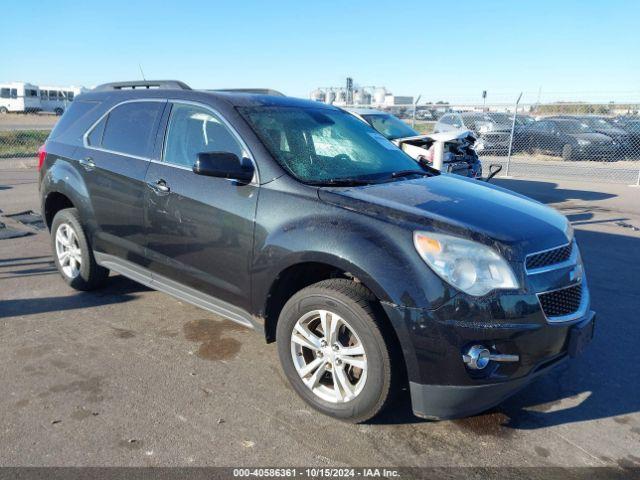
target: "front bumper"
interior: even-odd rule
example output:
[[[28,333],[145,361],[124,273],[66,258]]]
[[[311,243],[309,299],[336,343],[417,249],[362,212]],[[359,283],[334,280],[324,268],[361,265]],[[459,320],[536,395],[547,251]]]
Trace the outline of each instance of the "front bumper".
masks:
[[[524,387],[535,378],[545,373],[582,350],[591,338],[596,314],[588,309],[584,316],[574,321],[555,324],[547,322],[536,301],[526,296],[489,299],[486,304],[467,304],[461,298],[434,311],[386,305],[385,309],[398,334],[407,366],[413,411],[416,416],[432,419],[445,419],[469,416],[491,408]],[[505,354],[518,355],[520,361],[512,363],[492,362],[482,370],[469,370],[462,360],[462,353],[473,344],[485,345],[493,351]],[[576,341],[575,331],[589,331],[588,338],[583,335]],[[503,309],[510,304],[510,309]]]

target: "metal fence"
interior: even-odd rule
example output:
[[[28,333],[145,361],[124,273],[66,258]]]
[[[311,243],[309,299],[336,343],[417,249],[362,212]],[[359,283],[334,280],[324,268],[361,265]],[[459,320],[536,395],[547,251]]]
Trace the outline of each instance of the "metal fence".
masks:
[[[640,103],[604,104],[570,103],[557,103],[517,105],[499,104],[445,104],[380,106],[375,108],[394,114],[412,126],[418,133],[427,133],[470,129],[477,137],[476,149],[486,172],[491,164],[500,164],[503,168],[499,176],[578,180],[590,182],[607,182],[640,185]],[[355,106],[350,108],[371,108],[371,106]]]
[[[474,104],[459,105],[441,103],[428,105],[395,105],[378,108],[394,114],[412,126],[420,133],[427,133],[467,129],[473,131],[477,138],[476,147],[486,173],[492,163],[503,166],[499,176],[577,180],[596,183],[605,182],[640,185],[640,104],[614,104],[558,103],[517,105],[495,104],[490,105]],[[35,158],[38,149],[59,117],[50,115],[18,114],[0,115],[0,161]]]

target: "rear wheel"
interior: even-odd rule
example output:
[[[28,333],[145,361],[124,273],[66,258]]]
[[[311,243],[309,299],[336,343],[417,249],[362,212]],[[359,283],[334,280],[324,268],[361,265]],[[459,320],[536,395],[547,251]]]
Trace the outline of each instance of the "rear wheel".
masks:
[[[51,231],[52,246],[56,265],[61,275],[70,286],[78,290],[86,291],[95,289],[103,285],[110,272],[96,263],[92,250],[80,223],[78,212],[74,207],[58,211],[53,220]]]
[[[56,108],[54,111],[55,115],[57,116],[61,116],[64,112],[65,111],[61,108]]]
[[[353,422],[363,422],[378,414],[392,399],[399,376],[396,372],[397,362],[394,345],[386,341],[391,335],[383,335],[386,326],[378,310],[375,297],[363,286],[346,279],[335,279],[317,283],[298,292],[284,306],[277,325],[277,342],[280,359],[284,372],[297,393],[310,405],[321,412],[340,419]]]
[[[8,113],[8,109],[5,107],[0,107],[0,114],[4,114],[3,115]]]

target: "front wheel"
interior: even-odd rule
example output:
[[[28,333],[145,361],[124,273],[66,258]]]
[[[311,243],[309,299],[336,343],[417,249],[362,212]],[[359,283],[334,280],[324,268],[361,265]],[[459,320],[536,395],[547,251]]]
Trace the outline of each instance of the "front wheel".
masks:
[[[52,247],[57,269],[68,284],[77,290],[86,291],[95,289],[103,285],[110,272],[96,263],[93,253],[79,220],[79,213],[74,207],[58,211],[55,216],[52,223],[51,232]]]
[[[391,400],[400,376],[397,372],[399,361],[392,340],[393,334],[388,332],[375,298],[364,286],[346,279],[334,279],[317,283],[298,292],[284,306],[277,325],[277,343],[280,360],[285,374],[295,390],[309,405],[323,413],[350,422],[363,422],[377,415]]]
[[[2,114],[3,115],[8,113],[8,109],[7,108],[3,106],[4,107],[0,107],[0,114]]]

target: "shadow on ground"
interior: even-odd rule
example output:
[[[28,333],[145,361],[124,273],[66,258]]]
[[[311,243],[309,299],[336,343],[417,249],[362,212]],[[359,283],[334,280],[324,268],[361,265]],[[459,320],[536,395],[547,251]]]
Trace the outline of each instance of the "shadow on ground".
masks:
[[[92,292],[77,292],[70,295],[54,297],[0,300],[0,318],[17,317],[36,314],[89,308],[130,301],[136,298],[136,293],[149,290],[147,287],[121,276],[110,278],[105,288]]]

